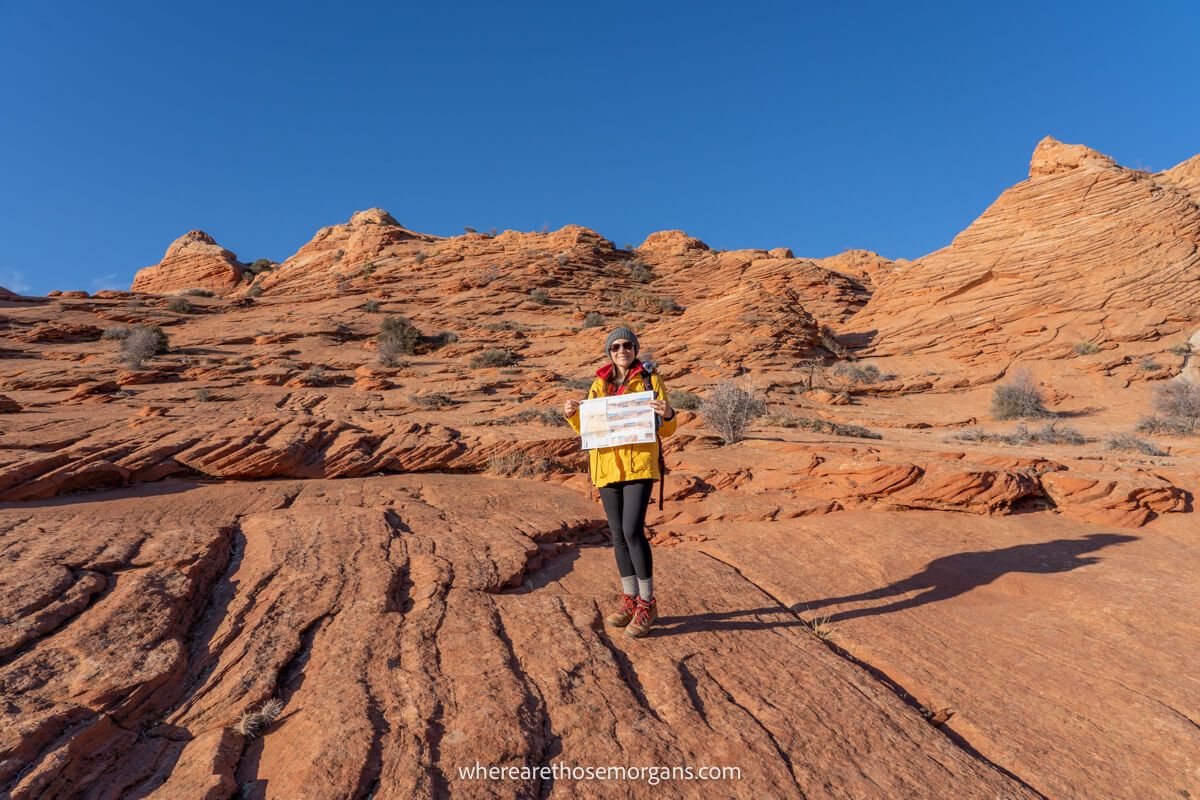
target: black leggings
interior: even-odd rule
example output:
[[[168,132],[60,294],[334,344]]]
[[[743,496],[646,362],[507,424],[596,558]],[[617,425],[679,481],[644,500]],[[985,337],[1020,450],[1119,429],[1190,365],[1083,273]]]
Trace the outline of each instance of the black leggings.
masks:
[[[648,581],[652,576],[652,561],[650,545],[644,534],[644,523],[654,481],[650,478],[609,484],[599,489],[603,505],[607,516],[619,571],[622,577],[635,577]]]

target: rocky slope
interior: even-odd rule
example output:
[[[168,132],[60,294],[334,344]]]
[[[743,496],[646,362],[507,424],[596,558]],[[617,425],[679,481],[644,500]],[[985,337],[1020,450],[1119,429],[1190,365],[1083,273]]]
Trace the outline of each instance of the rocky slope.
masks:
[[[376,208],[329,228],[251,283],[211,240],[189,239],[131,291],[0,300],[0,673],[0,793],[13,797],[859,797],[863,798],[1177,796],[1198,792],[1200,688],[1186,677],[1197,654],[1194,495],[1200,487],[1200,450],[1193,436],[1151,436],[1166,456],[1110,451],[1105,440],[1149,411],[1157,384],[1196,372],[1192,353],[1167,348],[1199,327],[1180,305],[1153,319],[1134,310],[1174,301],[1155,293],[1161,269],[1186,293],[1192,262],[1172,254],[1188,232],[1191,161],[1153,177],[1123,169],[1089,149],[1042,142],[1030,173],[947,249],[907,264],[855,250],[827,259],[798,258],[785,249],[718,251],[678,230],[620,248],[589,228],[437,237],[410,231]],[[602,509],[588,498],[583,454],[557,412],[601,364],[603,334],[618,323],[633,326],[680,404],[730,379],[757,390],[770,409],[739,444],[723,445],[696,411],[684,410],[667,449],[666,507],[648,511],[662,619],[649,638],[632,642],[603,624],[616,583]],[[1079,429],[1077,443],[1046,443],[1014,430],[989,416],[991,382],[1019,358],[1039,382],[1058,424]],[[718,782],[518,778],[484,782],[459,772],[473,766],[738,766],[742,777]],[[381,321],[401,315],[421,332],[414,353],[386,366],[378,359]],[[161,326],[170,346],[135,370],[119,358],[128,327]],[[1098,246],[1131,247],[1124,279],[1096,259],[1088,291],[1073,270]],[[1069,344],[1088,319],[1100,351],[1067,356],[1036,325],[1059,326]],[[257,736],[238,729],[238,718],[276,699],[282,708]],[[972,301],[992,323],[956,330],[948,313]],[[214,296],[171,301],[212,269]],[[963,289],[983,263],[1005,275]],[[1136,232],[1120,243],[1110,229],[1124,213]],[[1069,288],[1042,310],[1054,280]],[[509,363],[477,362],[498,349]]]
[[[987,372],[1019,360],[1069,358],[1078,344],[1087,343],[1108,354],[1128,343],[1186,339],[1200,323],[1200,207],[1195,193],[1195,158],[1169,171],[1152,175],[1119,166],[1108,157],[1081,145],[1066,145],[1048,137],[1038,144],[1031,161],[1028,179],[1007,190],[948,247],[891,271],[845,332],[865,347],[863,354],[917,356],[948,369],[971,373]]]

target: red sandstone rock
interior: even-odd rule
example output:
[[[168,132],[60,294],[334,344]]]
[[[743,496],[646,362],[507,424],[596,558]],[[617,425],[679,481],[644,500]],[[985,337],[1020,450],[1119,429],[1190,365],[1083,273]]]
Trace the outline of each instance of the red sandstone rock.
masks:
[[[156,265],[140,270],[135,277],[131,291],[162,294],[176,292],[189,288],[204,288],[223,295],[239,286],[242,280],[242,265],[233,253],[220,247],[211,236],[202,231],[193,230],[180,237],[169,246],[163,259]]]

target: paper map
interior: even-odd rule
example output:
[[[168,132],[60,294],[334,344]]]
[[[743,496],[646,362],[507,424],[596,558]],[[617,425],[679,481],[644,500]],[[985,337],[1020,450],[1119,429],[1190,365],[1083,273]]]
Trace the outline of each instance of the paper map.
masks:
[[[634,393],[611,396],[582,401],[580,405],[580,420],[582,449],[586,450],[628,444],[653,442],[656,438],[655,415],[650,403],[656,397],[652,390]]]

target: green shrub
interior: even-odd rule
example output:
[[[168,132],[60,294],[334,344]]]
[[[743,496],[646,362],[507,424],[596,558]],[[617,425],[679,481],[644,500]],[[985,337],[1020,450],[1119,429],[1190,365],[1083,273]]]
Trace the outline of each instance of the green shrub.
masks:
[[[369,278],[374,272],[377,266],[372,262],[367,262],[360,268],[360,276],[363,278]]]
[[[274,263],[267,259],[258,259],[243,268],[243,276],[249,275],[252,279],[262,273],[272,270],[274,267]]]
[[[488,349],[474,356],[470,361],[471,368],[498,367],[504,367],[514,365],[517,359],[516,354],[509,350],[505,349]]]
[[[380,332],[377,338],[377,353],[379,362],[387,366],[394,366],[401,354],[410,355],[415,354],[415,348],[420,336],[419,330],[405,317],[387,317],[381,322]]]

